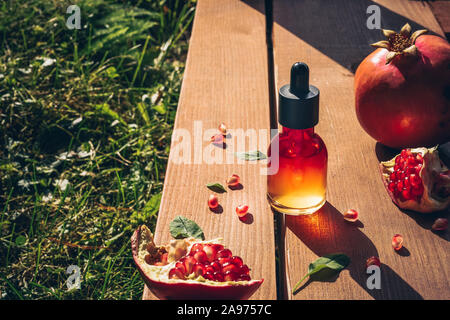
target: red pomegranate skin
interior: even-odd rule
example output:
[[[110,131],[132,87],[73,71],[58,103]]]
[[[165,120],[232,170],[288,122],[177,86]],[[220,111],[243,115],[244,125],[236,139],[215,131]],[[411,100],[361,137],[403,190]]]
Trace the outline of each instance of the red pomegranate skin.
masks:
[[[450,44],[445,40],[437,36],[429,35],[423,35],[418,37],[415,43],[419,53],[416,57],[403,55],[397,56],[387,65],[386,60],[387,49],[379,48],[366,57],[359,66],[355,75],[355,98],[357,118],[365,131],[376,140],[390,147],[399,148],[427,146],[432,146],[450,140]]]

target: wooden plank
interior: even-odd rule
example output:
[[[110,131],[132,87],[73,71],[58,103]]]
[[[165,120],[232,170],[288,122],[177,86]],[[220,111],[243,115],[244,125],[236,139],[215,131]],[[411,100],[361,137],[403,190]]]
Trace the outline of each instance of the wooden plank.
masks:
[[[357,121],[354,109],[353,72],[359,63],[371,50],[369,44],[381,39],[380,31],[366,29],[366,10],[369,5],[378,4],[381,9],[382,27],[396,30],[407,21],[412,22],[413,29],[423,26],[439,34],[443,34],[427,4],[414,1],[366,1],[327,0],[302,1],[274,0],[274,50],[276,87],[288,83],[290,67],[296,61],[306,62],[310,67],[310,80],[321,90],[320,121],[316,131],[323,137],[329,152],[329,161],[327,203],[320,212],[310,216],[286,217],[285,254],[288,299],[450,299],[449,234],[434,234],[430,229],[433,222],[438,216],[449,216],[444,213],[428,215],[402,212],[392,203],[382,184],[378,171],[378,161],[385,156],[385,150],[364,132]],[[290,294],[293,286],[307,272],[308,264],[318,257],[333,252],[345,252],[351,257],[351,265],[333,282],[309,282],[295,295]],[[378,255],[382,262],[380,290],[371,290],[366,287],[365,260],[372,255]],[[406,250],[399,255],[391,248],[391,237],[398,232],[404,236]],[[353,224],[344,221],[340,214],[351,207],[360,212],[360,222]]]
[[[264,282],[251,299],[276,299],[275,259],[273,215],[266,200],[266,177],[260,174],[261,162],[244,162],[237,164],[233,153],[238,142],[234,133],[227,141],[227,149],[214,148],[213,153],[234,159],[232,164],[207,164],[205,159],[199,160],[200,152],[207,150],[212,132],[199,136],[197,130],[200,123],[204,131],[212,128],[215,133],[221,121],[231,129],[253,129],[259,133],[259,129],[264,129],[260,150],[265,152],[269,137],[269,106],[267,58],[263,1],[253,1],[254,8],[238,0],[198,0],[184,77],[174,130],[186,129],[192,141],[191,160],[199,163],[177,164],[178,156],[174,150],[179,147],[179,141],[173,141],[166,174],[163,194],[156,228],[155,239],[157,243],[166,243],[170,240],[169,223],[176,215],[183,215],[194,220],[201,226],[207,239],[222,237],[226,245],[237,255],[241,256],[252,269],[251,274],[253,279],[263,278]],[[207,206],[207,198],[212,192],[204,186],[211,182],[220,182],[225,185],[226,179],[234,172],[241,177],[243,189],[217,195],[224,212],[216,214],[211,212]],[[251,216],[247,223],[240,222],[235,212],[235,207],[240,204],[249,204]],[[146,287],[143,299],[151,299],[152,295]],[[247,146],[239,145],[240,150],[251,148],[247,142]]]
[[[430,7],[432,11],[440,25],[448,40],[450,40],[450,2],[448,1],[432,1],[434,2],[429,2]]]

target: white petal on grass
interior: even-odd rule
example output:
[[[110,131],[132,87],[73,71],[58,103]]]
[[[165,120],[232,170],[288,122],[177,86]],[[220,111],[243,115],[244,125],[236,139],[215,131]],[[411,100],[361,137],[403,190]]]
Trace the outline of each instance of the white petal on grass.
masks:
[[[69,181],[66,179],[59,179],[57,180],[56,180],[55,184],[60,190],[64,192],[67,188],[69,184]]]
[[[110,126],[113,127],[119,123],[121,122],[118,120],[114,120],[111,124]]]
[[[51,193],[47,193],[49,194],[43,196],[42,199],[42,201],[46,203],[51,201],[53,199],[53,195]]]
[[[70,127],[73,127],[80,123],[83,119],[84,118],[80,117],[78,118],[73,121],[72,122]]]
[[[48,67],[54,64],[56,61],[55,59],[44,57],[43,60],[44,61],[41,66],[43,68]]]

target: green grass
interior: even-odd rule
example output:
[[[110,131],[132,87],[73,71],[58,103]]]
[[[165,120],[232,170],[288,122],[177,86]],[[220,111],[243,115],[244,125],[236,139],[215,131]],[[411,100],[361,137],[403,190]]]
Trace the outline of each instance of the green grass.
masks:
[[[187,40],[194,15],[195,1],[162,0],[158,1],[82,0],[78,1],[36,0],[5,0],[0,4],[0,299],[140,299],[144,285],[132,261],[129,238],[137,225],[145,223],[153,230],[157,217],[170,141],[187,51]],[[81,7],[82,30],[69,30],[66,26],[66,9],[72,3]],[[66,269],[71,265],[78,265],[81,271],[81,289],[68,290]]]

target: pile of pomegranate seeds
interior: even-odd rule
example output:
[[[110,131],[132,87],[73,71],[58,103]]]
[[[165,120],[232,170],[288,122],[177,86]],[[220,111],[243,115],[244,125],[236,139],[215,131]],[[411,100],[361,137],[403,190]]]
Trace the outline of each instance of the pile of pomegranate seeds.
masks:
[[[396,157],[395,162],[394,171],[390,174],[388,188],[394,195],[398,199],[402,201],[413,200],[419,201],[424,191],[422,180],[419,174],[423,166],[423,156],[419,153],[413,154],[410,149],[403,149],[400,154]]]
[[[403,246],[403,239],[402,235],[398,234],[395,234],[392,239],[392,246],[396,251],[400,250]]]
[[[225,248],[220,244],[207,244],[196,243],[192,247],[188,255],[180,259],[169,272],[169,279],[186,279],[187,275],[194,274],[196,277],[201,276],[209,280],[221,282],[228,281],[248,281],[252,279],[249,274],[250,270],[247,265],[243,264],[243,260],[237,256],[233,256],[231,250]]]
[[[354,222],[358,220],[358,213],[357,211],[353,209],[349,209],[348,211],[343,214],[343,216],[345,220],[350,222]]]

